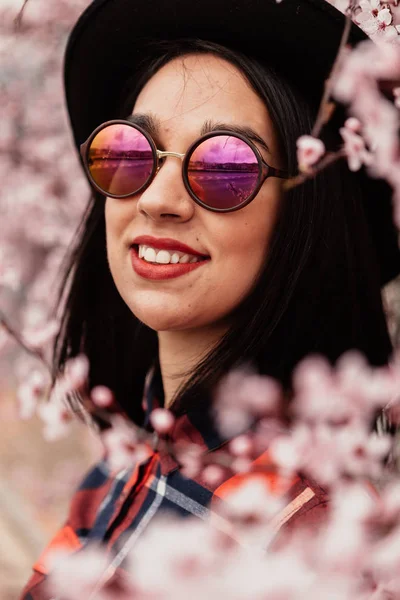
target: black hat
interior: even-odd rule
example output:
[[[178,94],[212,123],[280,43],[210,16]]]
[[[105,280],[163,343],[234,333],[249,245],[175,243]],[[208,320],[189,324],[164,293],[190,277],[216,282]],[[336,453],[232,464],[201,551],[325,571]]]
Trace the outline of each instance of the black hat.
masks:
[[[344,15],[324,0],[241,0],[94,0],[80,17],[70,36],[65,57],[65,81],[66,101],[75,142],[78,148],[99,124],[116,116],[127,81],[132,79],[148,53],[147,40],[171,40],[185,38],[197,38],[221,44],[269,63],[299,89],[311,105],[317,106],[322,96],[323,87],[336,55],[345,22]],[[398,248],[397,233],[392,220],[391,189],[385,182],[370,179],[361,171],[358,176],[364,181],[366,213],[380,264],[382,285],[400,273],[400,253]],[[349,42],[354,45],[367,37],[358,27],[353,24]]]

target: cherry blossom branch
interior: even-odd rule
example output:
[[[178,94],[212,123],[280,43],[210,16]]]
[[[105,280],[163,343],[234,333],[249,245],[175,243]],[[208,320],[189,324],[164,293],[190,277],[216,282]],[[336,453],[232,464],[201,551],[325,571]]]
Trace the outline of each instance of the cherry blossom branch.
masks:
[[[311,168],[306,172],[302,172],[295,176],[285,181],[283,185],[283,190],[287,191],[296,187],[302,184],[306,181],[313,178],[321,171],[338,160],[346,156],[345,151],[342,149],[338,150],[338,151],[325,154],[321,161],[318,164],[318,165]]]
[[[324,91],[319,108],[316,120],[313,127],[311,134],[314,137],[318,137],[324,124],[326,123],[330,116],[332,111],[329,108],[329,102],[335,79],[337,73],[342,52],[348,41],[351,29],[352,21],[351,16],[357,5],[357,0],[352,0],[347,8],[345,18],[345,23],[335,60],[328,78],[324,84]]]
[[[346,10],[345,19],[345,24],[335,59],[329,75],[324,84],[324,92],[319,107],[316,119],[309,137],[317,139],[323,127],[330,119],[334,111],[335,105],[331,100],[332,93],[335,81],[339,68],[342,53],[348,42],[352,24],[352,20],[351,16],[358,5],[358,0],[351,0]],[[287,180],[282,188],[287,191],[302,184],[307,180],[313,178],[322,170],[340,158],[347,155],[345,151],[341,150],[333,153],[326,153],[323,158],[319,161],[318,166],[311,165],[304,169],[297,175]]]

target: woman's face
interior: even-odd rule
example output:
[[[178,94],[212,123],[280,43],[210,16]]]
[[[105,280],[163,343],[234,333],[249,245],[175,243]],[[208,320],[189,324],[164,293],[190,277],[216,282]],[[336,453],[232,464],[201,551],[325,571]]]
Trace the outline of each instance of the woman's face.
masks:
[[[186,330],[205,327],[229,326],[229,316],[251,290],[265,259],[280,197],[281,179],[267,178],[255,199],[245,207],[235,212],[223,214],[209,211],[197,205],[185,189],[181,174],[182,164],[178,157],[168,157],[149,187],[142,193],[127,199],[106,199],[106,228],[108,260],[113,278],[120,294],[132,312],[149,327],[157,331]],[[270,151],[256,143],[267,163],[274,167],[281,167],[273,128],[267,109],[239,71],[229,63],[213,55],[193,54],[173,60],[159,70],[147,83],[138,96],[133,113],[151,117],[157,127],[152,134],[158,149],[182,153],[199,137],[206,122],[250,128],[263,139]],[[155,250],[162,250],[166,237],[172,245],[184,244],[207,258],[189,272],[166,278],[157,275],[161,270],[156,267],[133,268],[139,257],[133,259],[135,239],[150,235]]]

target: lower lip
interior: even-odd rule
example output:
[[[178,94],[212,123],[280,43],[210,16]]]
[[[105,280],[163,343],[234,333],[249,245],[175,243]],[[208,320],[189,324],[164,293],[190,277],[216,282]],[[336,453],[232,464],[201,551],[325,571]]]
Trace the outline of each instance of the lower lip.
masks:
[[[152,280],[163,280],[176,278],[186,274],[194,270],[207,263],[210,259],[201,260],[195,263],[159,264],[149,263],[138,257],[138,252],[136,248],[131,248],[131,259],[133,270],[141,277]]]

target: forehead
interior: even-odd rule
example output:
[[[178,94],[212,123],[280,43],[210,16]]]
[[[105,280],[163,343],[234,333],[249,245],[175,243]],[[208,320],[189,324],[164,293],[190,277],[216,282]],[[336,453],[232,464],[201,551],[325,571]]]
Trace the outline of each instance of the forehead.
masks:
[[[205,121],[210,119],[254,128],[262,136],[272,142],[274,137],[272,126],[267,109],[264,103],[251,87],[242,73],[233,65],[221,58],[210,54],[194,54],[173,59],[159,70],[147,83],[141,91],[134,106],[134,113],[151,113],[159,119],[161,132],[182,131],[198,134]]]

